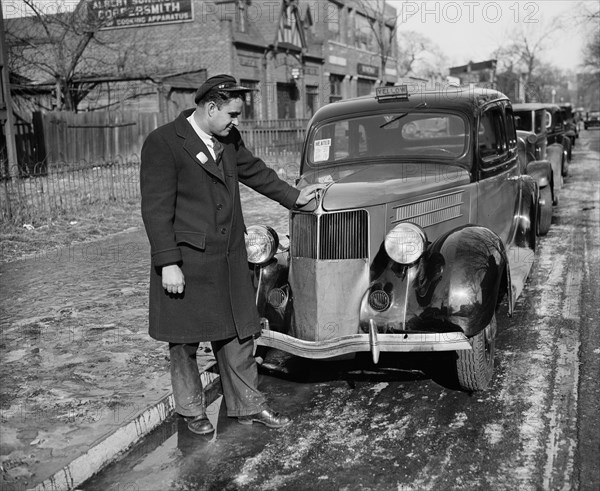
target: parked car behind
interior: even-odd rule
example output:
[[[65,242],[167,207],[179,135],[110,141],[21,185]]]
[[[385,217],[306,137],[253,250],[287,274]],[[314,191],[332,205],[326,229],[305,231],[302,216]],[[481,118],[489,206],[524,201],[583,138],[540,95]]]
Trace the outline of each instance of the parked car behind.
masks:
[[[561,110],[565,126],[565,135],[570,139],[572,148],[576,145],[576,141],[579,137],[579,133],[576,119],[577,117],[576,110],[572,107],[571,103],[560,103],[559,106]]]
[[[550,140],[548,136],[549,124],[551,119],[546,109],[547,105],[542,103],[519,103],[513,105],[516,129],[529,132],[536,134],[535,153],[536,160],[546,160],[550,162],[552,167],[552,187],[553,203],[557,205],[560,191],[563,184],[563,176],[565,175],[566,157],[566,153],[564,147],[560,144],[556,143],[554,135],[552,138],[553,143],[549,145]]]
[[[511,314],[534,260],[538,212],[538,187],[535,179],[521,170],[511,101],[498,91],[478,89],[409,93],[405,87],[381,87],[375,95],[340,101],[321,107],[311,119],[302,151],[299,186],[325,182],[326,189],[305,207],[290,212],[289,247],[279,250],[277,233],[265,225],[248,226],[247,245],[257,288],[257,306],[264,323],[259,345],[276,348],[305,358],[329,358],[350,353],[369,352],[376,364],[381,352],[414,352],[449,351],[456,354],[450,367],[460,388],[471,391],[487,389],[493,376],[496,339],[496,310],[504,298]]]
[[[584,129],[588,129],[592,127],[595,127],[600,126],[600,111],[594,110],[586,112],[586,115],[584,119]]]
[[[546,109],[548,118],[546,123],[547,129],[547,144],[548,142],[547,152],[551,151],[551,147],[555,144],[557,151],[562,151],[564,155],[564,160],[562,168],[562,174],[565,178],[568,174],[568,165],[571,160],[572,154],[572,149],[571,140],[567,134],[567,129],[564,118],[564,114],[558,105],[554,104],[546,104]]]
[[[539,198],[538,205],[539,209],[538,228],[538,235],[546,235],[550,229],[553,213],[553,206],[556,201],[554,195],[553,173],[551,164],[548,160],[544,160],[537,158],[540,153],[538,144],[539,138],[535,133],[519,130],[517,130],[519,154],[519,158],[522,166],[521,172],[530,175],[536,180],[539,190]]]

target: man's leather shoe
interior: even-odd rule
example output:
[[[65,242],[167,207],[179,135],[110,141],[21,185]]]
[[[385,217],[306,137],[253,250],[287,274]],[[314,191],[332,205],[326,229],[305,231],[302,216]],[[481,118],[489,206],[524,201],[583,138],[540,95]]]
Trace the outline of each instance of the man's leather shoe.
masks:
[[[194,417],[186,417],[185,419],[187,423],[188,429],[193,433],[202,435],[207,434],[214,432],[214,427],[205,415]]]
[[[241,424],[250,425],[255,422],[260,423],[270,428],[280,428],[289,424],[292,420],[287,416],[277,412],[269,408],[264,408],[261,412],[246,416],[242,416],[238,417],[238,422]]]

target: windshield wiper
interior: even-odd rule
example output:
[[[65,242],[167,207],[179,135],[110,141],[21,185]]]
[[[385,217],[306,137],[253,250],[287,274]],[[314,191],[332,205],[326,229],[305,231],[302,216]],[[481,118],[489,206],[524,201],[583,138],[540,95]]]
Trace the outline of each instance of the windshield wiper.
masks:
[[[406,112],[398,115],[391,119],[391,120],[384,123],[379,127],[380,129],[385,127],[395,122],[409,114],[410,113]],[[423,102],[414,107],[414,109],[419,109],[428,107],[426,102]]]
[[[390,120],[384,123],[379,127],[380,129],[385,127],[393,123],[406,116],[409,113],[403,113],[396,116]]]

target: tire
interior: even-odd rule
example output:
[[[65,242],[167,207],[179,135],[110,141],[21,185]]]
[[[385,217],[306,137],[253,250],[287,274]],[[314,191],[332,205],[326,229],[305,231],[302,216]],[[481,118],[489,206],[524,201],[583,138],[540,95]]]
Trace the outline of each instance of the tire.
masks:
[[[568,150],[565,148],[563,148],[563,155],[562,160],[561,173],[563,177],[567,177],[568,175],[568,165],[569,161],[568,154]]]
[[[457,350],[456,369],[458,383],[461,389],[468,391],[477,391],[486,390],[489,386],[493,376],[494,367],[495,344],[497,328],[496,318],[494,313],[490,322],[482,331],[470,339],[472,350]]]
[[[538,226],[538,235],[543,236],[547,234],[549,230],[551,225],[552,215],[553,211],[552,210],[553,203],[552,198],[552,193],[549,185],[540,190],[540,194],[539,207],[540,208]]]

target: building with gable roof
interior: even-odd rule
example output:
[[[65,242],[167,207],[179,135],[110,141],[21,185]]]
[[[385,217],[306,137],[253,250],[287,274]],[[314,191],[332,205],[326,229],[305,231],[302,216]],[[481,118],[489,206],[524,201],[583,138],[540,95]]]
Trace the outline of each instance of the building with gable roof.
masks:
[[[95,35],[95,42],[88,45],[75,79],[80,95],[77,110],[119,109],[161,113],[165,120],[172,120],[182,109],[193,106],[194,91],[206,78],[219,73],[230,73],[243,83],[256,89],[246,97],[243,118],[248,119],[302,119],[310,117],[318,107],[338,99],[371,93],[377,84],[392,84],[396,82],[396,42],[392,43],[390,56],[385,73],[381,73],[378,49],[370,19],[361,0],[82,0],[94,19],[102,21],[103,26]],[[61,103],[48,101],[48,92],[57,83],[42,73],[32,73],[30,69],[26,75],[34,87],[45,88],[40,108],[48,110]],[[8,33],[17,26],[22,34],[31,18],[6,19]],[[395,21],[395,10],[385,4],[386,17]],[[391,20],[385,27],[394,40],[394,25]],[[42,53],[44,43],[37,43],[36,49]]]

